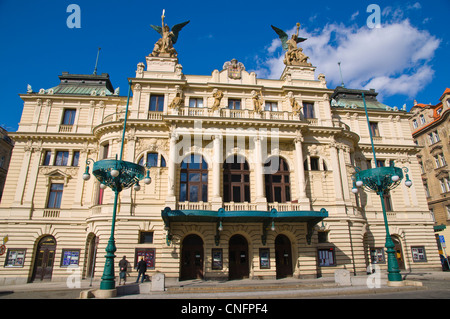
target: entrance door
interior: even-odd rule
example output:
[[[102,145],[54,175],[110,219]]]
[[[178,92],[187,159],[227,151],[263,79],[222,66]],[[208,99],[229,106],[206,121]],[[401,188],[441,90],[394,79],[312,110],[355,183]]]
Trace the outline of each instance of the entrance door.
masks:
[[[199,279],[203,279],[203,242],[201,238],[197,235],[188,235],[183,241],[182,246],[181,261],[180,280]]]
[[[276,275],[277,279],[282,278],[291,277],[293,274],[292,266],[291,245],[290,240],[284,235],[278,235],[275,240],[276,267]]]
[[[405,266],[402,251],[402,247],[400,242],[399,239],[394,236],[391,236],[393,243],[394,241],[395,248],[394,246],[395,254],[398,264],[400,270],[405,270]]]
[[[51,236],[47,236],[40,240],[38,244],[36,253],[34,269],[32,279],[32,281],[36,281],[51,280],[56,247],[56,240]]]
[[[247,240],[243,236],[239,235],[234,235],[229,242],[229,279],[241,279],[249,277],[249,268],[248,245]]]

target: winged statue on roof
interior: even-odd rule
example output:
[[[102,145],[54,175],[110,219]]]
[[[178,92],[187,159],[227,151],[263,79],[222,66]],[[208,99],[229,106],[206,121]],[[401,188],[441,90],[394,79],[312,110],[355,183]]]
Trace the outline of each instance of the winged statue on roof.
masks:
[[[162,36],[155,44],[151,56],[173,57],[177,57],[177,53],[173,46],[177,41],[179,33],[183,27],[187,25],[191,21],[187,21],[175,25],[170,29],[168,25],[164,23],[164,17],[165,10],[163,10],[162,17],[162,26],[149,25]]]
[[[297,32],[291,36],[290,40],[288,36],[283,30],[271,25],[272,29],[276,32],[280,39],[281,40],[283,49],[286,50],[285,57],[283,62],[287,65],[306,65],[310,66],[312,65],[306,61],[310,58],[303,53],[303,49],[296,45],[308,39],[304,38],[298,36],[299,33],[300,23],[297,23]]]

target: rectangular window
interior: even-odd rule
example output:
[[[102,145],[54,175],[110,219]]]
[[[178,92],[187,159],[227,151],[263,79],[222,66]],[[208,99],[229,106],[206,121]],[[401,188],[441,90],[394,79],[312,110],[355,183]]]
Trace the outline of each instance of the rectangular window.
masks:
[[[24,261],[25,257],[26,249],[8,249],[7,255],[6,255],[4,267],[23,267],[24,265]]]
[[[376,163],[376,167],[384,167],[385,165],[385,160],[377,160]]]
[[[203,99],[201,98],[190,98],[189,101],[189,107],[194,107],[199,108],[203,107]]]
[[[434,138],[433,133],[429,133],[428,136],[428,137],[430,144],[434,144],[435,142]]]
[[[421,124],[425,124],[425,120],[424,115],[420,115],[420,120]]]
[[[319,170],[319,158],[315,157],[311,157],[310,160],[310,164],[311,170]]]
[[[61,203],[63,191],[64,184],[54,183],[52,183],[50,188],[50,192],[47,204],[47,208],[59,208],[61,207]]]
[[[318,258],[319,266],[323,267],[330,266],[335,266],[335,255],[334,248],[328,248],[326,249],[318,249]]]
[[[73,125],[74,123],[76,112],[76,110],[74,109],[66,109],[64,110],[63,121],[62,125]]]
[[[444,180],[445,179],[441,179],[439,180],[441,188],[441,192],[443,193],[447,192],[446,187]]]
[[[50,165],[51,153],[51,151],[46,151],[45,154],[43,165],[47,166]]]
[[[229,109],[240,110],[241,108],[241,100],[235,99],[229,99],[228,102],[228,107]]]
[[[371,248],[370,250],[371,262],[372,264],[376,264],[385,263],[384,249],[382,248]]]
[[[425,248],[422,246],[418,247],[412,247],[411,250],[414,263],[415,262],[425,262],[427,261],[425,252]]]
[[[57,166],[67,166],[68,162],[69,152],[67,151],[59,151],[56,153],[56,157],[54,165]]]
[[[265,102],[265,111],[278,111],[278,103],[276,102]]]
[[[379,131],[378,124],[377,122],[369,122],[371,133],[373,137],[379,137],[380,135]]]
[[[393,211],[391,198],[390,194],[385,194],[383,197],[384,202],[386,211],[388,212]]]
[[[155,111],[162,112],[164,109],[164,95],[152,95],[151,94],[150,99],[149,111]]]
[[[61,265],[59,266],[64,267],[68,267],[74,265],[79,265],[80,250],[74,249],[76,250],[63,249],[62,252]]]
[[[414,128],[418,128],[418,125],[417,120],[414,119],[413,122],[413,126]]]
[[[72,166],[78,166],[79,164],[79,160],[80,152],[78,151],[74,151],[73,154],[72,162]]]
[[[315,118],[314,108],[314,104],[312,103],[304,102],[303,105],[303,114],[305,119],[310,119]]]
[[[438,155],[434,156],[436,168],[439,168],[440,166],[440,162],[438,156],[436,156]]]
[[[440,140],[440,139],[439,135],[437,131],[434,131],[433,134],[434,140],[435,142],[439,142]]]
[[[440,154],[438,155],[441,163],[441,166],[446,166],[447,164],[445,158],[443,154]]]
[[[139,235],[139,242],[140,244],[147,243],[153,243],[153,232],[151,232],[141,231]]]

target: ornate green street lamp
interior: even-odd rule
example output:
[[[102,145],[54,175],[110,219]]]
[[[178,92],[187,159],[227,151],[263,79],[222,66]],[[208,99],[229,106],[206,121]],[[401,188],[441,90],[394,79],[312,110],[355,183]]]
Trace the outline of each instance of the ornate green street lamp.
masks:
[[[388,262],[388,280],[394,282],[401,282],[402,280],[397,260],[395,255],[394,244],[390,235],[386,211],[384,199],[386,195],[388,195],[390,190],[395,188],[400,184],[403,177],[403,172],[404,170],[406,179],[405,184],[409,188],[412,184],[407,173],[408,171],[407,167],[401,168],[395,167],[392,160],[389,167],[378,167],[370,169],[362,170],[359,168],[355,168],[356,171],[353,177],[353,185],[352,192],[356,194],[358,191],[358,187],[363,187],[365,190],[374,192],[380,196],[386,232],[386,241],[385,246],[387,250]],[[364,94],[362,92],[362,96],[369,130],[375,164],[377,163],[371,128],[370,125]]]
[[[90,180],[89,167],[90,161],[94,162],[92,172],[99,182],[102,189],[109,187],[114,191],[114,199],[112,220],[111,233],[106,249],[105,262],[104,270],[100,287],[101,290],[108,290],[115,289],[114,261],[116,248],[115,244],[114,235],[118,196],[121,191],[134,185],[136,191],[140,190],[139,181],[143,179],[145,184],[151,184],[151,179],[148,172],[145,179],[145,167],[131,162],[123,161],[122,158],[128,112],[129,101],[131,90],[131,81],[129,81],[129,89],[125,115],[120,154],[119,159],[110,159],[100,160],[96,162],[91,159],[86,160],[87,167],[82,179],[86,180]]]

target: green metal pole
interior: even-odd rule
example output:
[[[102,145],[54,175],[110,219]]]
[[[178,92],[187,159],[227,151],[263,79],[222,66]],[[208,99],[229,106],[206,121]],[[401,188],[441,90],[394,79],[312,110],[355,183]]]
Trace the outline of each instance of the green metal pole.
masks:
[[[114,237],[115,225],[117,205],[119,192],[118,190],[115,190],[114,204],[113,209],[112,221],[111,232],[109,240],[106,249],[106,253],[105,258],[106,258],[102,280],[100,285],[100,289],[105,290],[115,289],[115,282],[114,263],[115,253],[116,249]]]
[[[129,87],[127,101],[125,114],[124,125],[123,129],[121,147],[120,156],[119,160],[121,161],[123,156],[123,149],[125,136],[126,128],[128,113],[129,103],[131,92],[131,86],[132,82],[133,81],[129,80]]]
[[[369,120],[367,108],[366,104],[365,97],[364,93],[362,93],[362,97],[364,105],[367,122],[369,131],[370,139],[373,153],[375,165],[376,168],[377,166],[377,162],[376,157],[375,150],[374,146],[372,133]]]
[[[400,271],[397,260],[395,256],[395,252],[394,248],[395,246],[393,242],[390,234],[385,206],[384,199],[384,192],[382,191],[377,194],[380,196],[383,213],[384,220],[386,232],[386,239],[385,246],[387,250],[388,272],[388,281],[403,281],[401,276]]]

